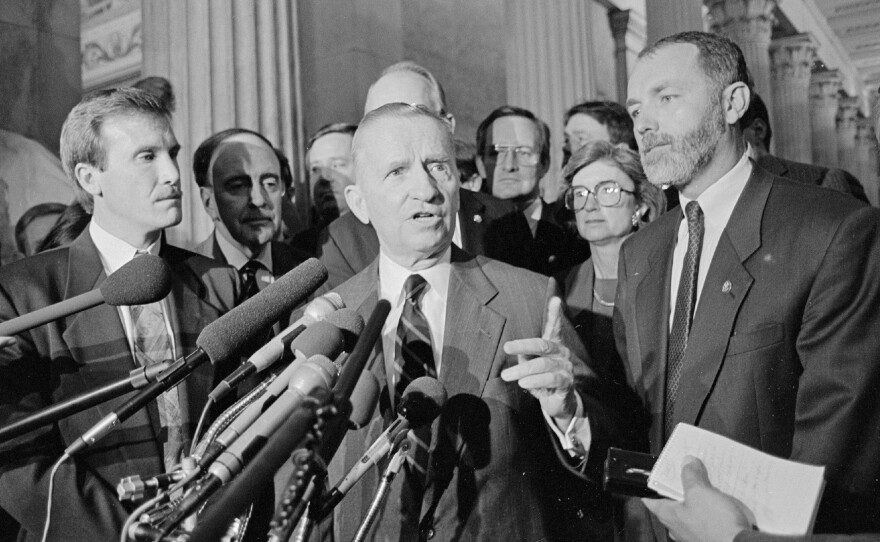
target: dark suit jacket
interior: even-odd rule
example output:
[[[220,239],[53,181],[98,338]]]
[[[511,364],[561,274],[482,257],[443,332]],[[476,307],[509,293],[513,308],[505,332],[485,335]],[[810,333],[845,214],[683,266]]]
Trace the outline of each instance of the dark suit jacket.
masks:
[[[461,234],[463,249],[473,254],[483,255],[509,262],[516,249],[532,236],[524,237],[520,229],[513,233],[503,227],[496,227],[494,222],[516,212],[514,205],[510,202],[464,189],[460,189],[459,221],[462,229]],[[319,242],[319,257],[327,269],[329,276],[326,285],[328,290],[341,284],[368,266],[379,253],[379,242],[373,227],[362,223],[351,213],[347,213],[331,223],[322,233]]]
[[[133,359],[116,306],[102,305],[19,334],[17,347],[0,351],[0,424],[6,425],[51,404],[121,379],[139,365]],[[160,427],[156,402],[136,414],[93,447],[64,462],[55,475],[50,540],[116,540],[129,511],[117,500],[115,486],[122,477],[133,475],[153,475],[164,471],[162,446],[157,437]],[[27,539],[39,540],[43,528],[50,468],[66,447],[128,397],[124,397],[101,404],[0,445],[0,505],[21,524]],[[106,277],[98,253],[87,230],[69,246],[48,251],[0,268],[0,320],[5,321],[97,288]],[[195,339],[205,326],[233,307],[239,289],[235,271],[202,256],[165,244],[161,255],[172,269],[172,291],[167,300],[178,355],[188,355],[196,349]],[[206,363],[186,379],[189,403],[182,417],[194,425],[217,378],[225,375],[239,360],[229,360],[216,367]]]
[[[611,526],[608,507],[596,484],[578,481],[554,450],[554,438],[544,419],[538,401],[515,383],[503,382],[499,372],[518,361],[502,352],[503,343],[513,339],[541,336],[548,298],[555,293],[555,281],[493,260],[469,255],[453,247],[442,360],[439,377],[450,397],[433,428],[430,483],[421,507],[423,534],[432,529],[436,540],[609,540]],[[610,415],[596,399],[604,367],[595,360],[587,363],[600,377],[587,377],[587,365],[575,365],[576,381],[589,414],[594,439],[587,472],[598,476],[610,438],[626,424]],[[376,489],[380,470],[374,468],[355,486],[335,512],[337,540],[349,540],[359,524]],[[367,318],[378,301],[378,262],[373,264],[337,289],[346,304]],[[331,480],[340,478],[384,428],[380,411],[363,430],[349,432],[331,467]],[[399,481],[395,482],[384,513],[380,518],[376,540],[397,540],[401,517]],[[387,393],[387,381],[380,343],[368,365]],[[587,358],[567,320],[563,328],[564,341],[583,359]]]
[[[298,250],[278,241],[272,241],[270,245],[271,249],[273,268],[272,272],[275,278],[279,278],[306,260],[310,257]],[[193,250],[194,252],[228,265],[228,262],[217,241],[215,232],[196,246]]]
[[[743,531],[735,537],[734,542],[880,542],[880,534],[842,535],[835,535],[831,534],[825,535],[791,536],[783,536],[766,534],[755,531]]]
[[[849,194],[865,203],[869,203],[863,187],[857,178],[845,170],[790,161],[769,154],[760,158],[756,163],[762,168],[775,175],[826,188]]]
[[[732,214],[712,259],[695,313],[682,368],[681,384],[673,421],[694,424],[772,454],[826,467],[827,484],[816,527],[819,532],[845,532],[880,529],[877,511],[880,507],[880,414],[880,309],[880,214],[855,199],[774,176],[756,167]],[[667,213],[631,237],[622,245],[614,329],[620,352],[631,373],[632,383],[652,415],[651,448],[657,454],[662,444],[671,260],[681,213]]]

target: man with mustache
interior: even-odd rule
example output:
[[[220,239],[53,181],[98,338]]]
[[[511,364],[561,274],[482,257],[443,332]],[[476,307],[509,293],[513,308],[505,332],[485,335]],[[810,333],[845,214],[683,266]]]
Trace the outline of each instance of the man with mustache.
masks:
[[[248,298],[308,258],[289,246],[274,240],[282,222],[282,201],[288,188],[282,180],[280,162],[271,144],[260,134],[243,128],[232,128],[214,134],[200,144],[193,157],[193,169],[204,207],[215,224],[215,231],[195,248],[196,252],[230,265],[240,272],[243,294]]]
[[[60,147],[64,170],[76,187],[78,201],[94,214],[87,227],[72,244],[0,268],[0,321],[5,321],[96,289],[106,277],[139,255],[149,253],[163,258],[171,269],[172,293],[159,302],[134,307],[101,305],[16,335],[14,344],[0,350],[0,425],[6,425],[53,404],[123,379],[136,368],[188,355],[196,349],[195,340],[203,327],[233,307],[239,293],[235,271],[210,259],[170,245],[164,239],[163,230],[181,221],[181,189],[177,158],[179,147],[171,127],[169,111],[146,91],[129,88],[91,93],[72,109],[62,129]],[[149,476],[170,470],[188,451],[193,428],[216,378],[223,378],[237,360],[223,360],[220,364],[200,367],[182,384],[164,394],[128,419],[100,444],[61,463],[54,474],[54,490],[50,492],[50,471],[64,450],[123,399],[94,407],[0,444],[0,506],[21,525],[19,540],[38,540],[48,522],[47,540],[115,540],[132,508],[119,502],[114,488],[121,478],[135,474]],[[51,522],[45,515],[51,501]]]
[[[880,282],[880,213],[852,197],[769,174],[749,160],[739,121],[749,105],[753,86],[740,48],[720,35],[688,31],[663,39],[641,52],[628,84],[627,108],[632,118],[645,172],[652,184],[672,184],[680,192],[682,212],[668,212],[627,240],[621,249],[614,331],[632,382],[649,411],[651,451],[658,453],[678,422],[694,424],[769,453],[807,463],[825,465],[827,483],[816,523],[817,532],[880,531],[880,406],[875,396],[880,386]],[[665,530],[655,521],[655,534],[662,539]]]

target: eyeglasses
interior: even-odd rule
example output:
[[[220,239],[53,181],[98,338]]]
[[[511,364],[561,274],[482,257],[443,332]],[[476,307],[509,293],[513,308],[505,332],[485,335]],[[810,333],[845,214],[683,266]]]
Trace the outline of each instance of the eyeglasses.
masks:
[[[635,194],[635,192],[621,188],[619,184],[614,181],[602,181],[596,185],[595,190],[592,191],[583,186],[571,187],[566,190],[564,196],[564,202],[567,209],[574,211],[578,211],[585,208],[589,195],[593,195],[600,206],[607,207],[615,206],[621,201],[621,193]]]
[[[537,165],[540,159],[540,155],[532,147],[526,146],[505,145],[497,144],[487,150],[487,158],[495,162],[509,158],[514,159],[519,165],[528,166],[532,166]]]

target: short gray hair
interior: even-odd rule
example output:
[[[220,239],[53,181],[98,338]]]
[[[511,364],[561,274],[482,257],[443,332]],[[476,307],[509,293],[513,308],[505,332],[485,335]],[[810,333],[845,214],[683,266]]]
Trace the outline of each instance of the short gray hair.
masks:
[[[435,121],[443,128],[443,133],[447,136],[449,148],[454,151],[454,139],[451,126],[444,118],[424,105],[416,105],[401,103],[389,103],[371,111],[364,116],[359,125],[352,142],[352,153],[353,161],[357,164],[364,132],[370,125],[387,118],[408,119],[425,118]]]

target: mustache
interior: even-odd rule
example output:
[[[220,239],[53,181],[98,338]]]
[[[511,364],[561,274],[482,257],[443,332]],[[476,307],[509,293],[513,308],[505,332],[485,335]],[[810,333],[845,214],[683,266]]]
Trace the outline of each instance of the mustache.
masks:
[[[656,134],[650,133],[642,136],[642,140],[640,146],[641,151],[643,154],[648,152],[654,148],[661,145],[670,145],[674,143],[674,138],[667,134]]]

